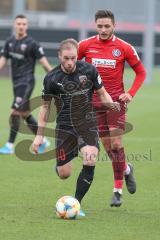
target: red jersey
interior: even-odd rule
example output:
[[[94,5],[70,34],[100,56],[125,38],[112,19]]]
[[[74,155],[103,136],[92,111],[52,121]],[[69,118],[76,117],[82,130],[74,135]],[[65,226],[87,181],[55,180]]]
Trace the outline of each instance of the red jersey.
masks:
[[[122,40],[114,35],[111,39],[107,40],[101,40],[98,35],[86,39],[79,42],[79,51],[78,58],[80,61],[83,57],[88,62],[94,65],[97,69],[103,81],[103,84],[107,91],[112,97],[115,100],[117,100],[121,93],[124,93],[123,75],[124,69],[125,61],[133,68],[140,60],[138,55],[134,47],[128,43]]]

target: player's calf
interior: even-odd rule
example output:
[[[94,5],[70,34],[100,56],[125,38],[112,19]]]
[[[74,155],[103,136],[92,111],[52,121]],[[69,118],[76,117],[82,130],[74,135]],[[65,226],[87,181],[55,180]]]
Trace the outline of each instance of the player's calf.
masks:
[[[94,172],[95,166],[91,166],[83,165],[83,167],[81,171],[77,180],[76,190],[75,194],[75,198],[81,203],[82,198],[83,198],[88,191],[92,183],[94,176]]]

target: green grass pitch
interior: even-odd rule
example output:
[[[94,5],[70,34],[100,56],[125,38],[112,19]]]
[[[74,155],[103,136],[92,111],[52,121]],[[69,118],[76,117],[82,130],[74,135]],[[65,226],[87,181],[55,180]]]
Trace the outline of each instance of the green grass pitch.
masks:
[[[160,138],[159,134],[160,104],[160,74],[159,70],[155,70],[153,80],[150,85],[145,84],[139,92],[132,103],[128,105],[128,122],[132,124],[134,129],[123,137],[128,161],[134,164],[137,181],[137,191],[135,195],[130,195],[124,186],[123,205],[117,209],[110,208],[109,205],[112,193],[113,181],[113,176],[110,162],[106,160],[103,148],[101,148],[100,156],[97,163],[93,185],[83,201],[82,206],[86,213],[86,218],[69,221],[58,219],[55,214],[54,209],[55,204],[59,197],[66,195],[74,195],[76,179],[79,173],[82,164],[80,158],[74,160],[73,165],[73,174],[67,181],[59,180],[54,171],[55,160],[37,162],[20,160],[15,155],[9,156],[4,156],[0,155],[0,239],[5,240],[78,240],[83,239],[94,240],[144,240],[148,239],[158,240],[160,235]],[[8,119],[12,97],[12,91],[11,82],[7,79],[0,78],[0,147],[7,141],[9,128]],[[37,73],[38,79],[34,93],[34,96],[40,95],[40,91],[44,74],[42,70],[38,68]],[[127,86],[132,83],[133,75],[130,71],[126,71],[125,77]],[[30,136],[19,134],[16,143],[23,139],[34,138]],[[37,115],[37,110],[34,114]]]

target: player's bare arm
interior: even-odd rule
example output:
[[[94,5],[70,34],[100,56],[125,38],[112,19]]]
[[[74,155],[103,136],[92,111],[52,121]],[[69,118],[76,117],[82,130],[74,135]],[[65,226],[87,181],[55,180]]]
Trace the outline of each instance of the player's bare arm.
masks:
[[[50,111],[51,99],[47,101],[43,100],[42,101],[42,106],[41,106],[38,118],[38,127],[37,134],[34,140],[33,145],[33,150],[35,153],[36,154],[38,153],[38,149],[41,144],[43,143],[44,129],[48,120],[49,115]]]
[[[119,103],[115,102],[114,103],[111,97],[107,92],[103,86],[102,88],[101,88],[97,90],[97,94],[98,94],[100,98],[102,103],[107,107],[117,111],[120,111],[120,107]]]
[[[0,56],[0,69],[1,69],[6,65],[7,61],[7,59],[6,58],[2,56],[1,58]]]
[[[53,68],[49,63],[46,57],[44,55],[39,61],[40,63],[47,72],[50,72]]]

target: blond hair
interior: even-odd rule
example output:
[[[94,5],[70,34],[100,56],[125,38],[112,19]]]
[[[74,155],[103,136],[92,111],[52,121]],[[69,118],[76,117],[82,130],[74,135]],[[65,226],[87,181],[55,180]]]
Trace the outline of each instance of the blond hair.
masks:
[[[73,48],[73,47],[77,49],[78,52],[78,43],[75,39],[71,38],[67,38],[69,39],[66,39],[60,42],[59,49],[60,54],[63,50],[69,50]]]

